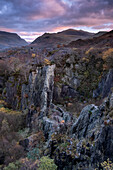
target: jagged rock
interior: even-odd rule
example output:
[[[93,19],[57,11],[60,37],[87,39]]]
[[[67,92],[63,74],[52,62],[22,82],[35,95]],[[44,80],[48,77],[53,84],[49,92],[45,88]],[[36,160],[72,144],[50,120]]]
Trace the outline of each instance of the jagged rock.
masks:
[[[98,139],[95,143],[95,147],[93,148],[92,153],[91,159],[92,163],[98,162],[102,163],[102,162],[107,160],[109,158],[113,163],[113,127],[111,125],[107,125],[102,128],[98,137]]]
[[[78,87],[79,87],[80,83],[79,79],[75,77],[73,77],[72,80],[72,86],[76,91]]]
[[[101,107],[98,107],[92,104],[87,106],[82,110],[78,119],[75,123],[72,128],[72,133],[74,133],[74,137],[78,139],[79,139],[79,141],[77,145],[77,149],[81,156],[80,157],[84,155],[90,156],[89,163],[87,164],[92,164],[92,167],[94,167],[98,164],[101,163],[109,158],[112,162],[113,160],[113,148],[113,137],[112,133],[113,133],[112,121],[108,120],[105,125],[104,123],[102,111],[103,109],[100,110]],[[87,152],[83,154],[82,147],[80,147],[80,143],[81,143],[83,139],[84,139],[91,142],[92,141],[93,141],[91,146],[90,144],[88,147],[89,149],[89,153]],[[83,162],[80,160],[80,162],[83,167]]]
[[[20,109],[20,104],[21,90],[21,79],[22,78],[18,77],[18,75],[15,75],[11,77],[10,76],[7,82],[6,83],[6,88],[5,92],[6,90],[5,94],[2,95],[6,98],[6,101],[9,107],[12,107],[14,109]]]
[[[42,113],[42,117],[43,115],[47,110],[51,103],[53,94],[54,74],[55,65],[47,65],[49,66],[39,67],[37,68],[35,72],[31,72],[29,76],[29,80],[25,85],[24,81],[22,81],[20,76],[18,75],[17,77],[17,75],[10,77],[9,78],[6,84],[6,92],[5,96],[6,98],[6,102],[14,109],[19,109],[24,110],[30,107],[31,105],[35,107],[33,108],[40,107],[40,112]]]
[[[67,123],[67,122],[71,122],[71,118],[70,114],[62,109],[63,108],[58,107],[56,108],[62,115],[63,120]]]
[[[57,122],[54,120],[52,120],[46,117],[44,117],[43,120],[43,125],[44,129],[43,127],[44,131],[44,134],[46,138],[47,139],[51,137],[52,133],[54,133],[54,132],[59,130],[59,126]]]
[[[113,109],[113,92],[110,96],[110,109]]]
[[[67,129],[67,123],[71,122],[71,117],[68,112],[66,112],[61,108],[54,105],[51,106],[52,111],[51,109],[51,115],[48,116],[51,118],[45,117],[43,117],[43,128],[45,136],[48,140],[48,137],[50,140],[51,135],[56,132],[64,133]]]
[[[77,138],[81,138],[92,137],[94,135],[95,137],[95,133],[97,130],[98,132],[102,122],[102,113],[99,108],[99,107],[92,104],[90,105],[89,105],[84,108],[83,109],[80,114],[79,118],[78,119],[74,124],[72,127],[72,133],[74,133]]]
[[[103,76],[99,84],[97,89],[95,91],[94,89],[93,96],[95,98],[96,98],[101,95],[102,98],[106,97],[107,95],[108,97],[109,92],[110,94],[111,89],[113,86],[113,69],[110,69],[107,75]]]
[[[32,72],[29,77],[29,81],[27,87],[24,84],[22,87],[22,103],[21,101],[22,108],[26,108],[26,98],[24,96],[25,93],[28,93],[28,99],[29,106],[31,105],[35,107],[36,108],[40,108],[41,115],[42,117],[44,113],[46,117],[47,109],[50,105],[52,101],[53,89],[54,80],[53,82],[54,77],[54,73],[55,65],[50,65],[52,66],[39,67],[37,68],[36,72]]]
[[[74,74],[72,70],[73,69],[73,65],[72,65],[68,68],[67,66],[65,69],[66,77],[67,75],[69,79],[74,76]]]

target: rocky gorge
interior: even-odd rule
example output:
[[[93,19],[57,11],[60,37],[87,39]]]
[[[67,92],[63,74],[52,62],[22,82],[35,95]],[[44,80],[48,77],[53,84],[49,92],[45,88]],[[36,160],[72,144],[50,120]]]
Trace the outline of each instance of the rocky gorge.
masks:
[[[15,64],[15,57],[13,57],[14,69],[0,72],[0,111],[1,115],[0,120],[0,130],[1,134],[0,151],[0,168],[5,170],[13,168],[21,170],[32,170],[41,169],[42,163],[50,165],[49,169],[68,170],[66,169],[74,170],[105,169],[105,161],[113,168],[113,112],[113,73],[112,60],[111,60],[113,53],[109,51],[108,47],[104,49],[100,53],[100,49],[95,48],[85,49],[78,49],[65,47],[53,49],[49,52],[42,49],[40,53],[41,57],[40,58],[38,52],[30,47],[29,51],[31,52],[31,59],[25,63]],[[10,57],[7,60],[11,62]],[[108,57],[102,57],[106,55]]]

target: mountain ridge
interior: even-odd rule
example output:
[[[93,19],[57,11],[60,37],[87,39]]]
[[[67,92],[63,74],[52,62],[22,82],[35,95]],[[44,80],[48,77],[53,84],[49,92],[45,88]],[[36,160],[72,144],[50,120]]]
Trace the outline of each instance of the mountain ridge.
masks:
[[[88,47],[92,46],[97,47],[101,47],[108,46],[113,47],[112,43],[113,45],[113,30],[112,30],[108,32],[104,32],[106,33],[99,35],[101,36],[95,36],[90,39],[84,39],[86,40],[80,39],[76,40],[78,41],[73,41],[68,44],[67,47],[74,47],[78,48],[83,47],[87,47],[88,45]]]
[[[62,32],[52,33],[45,33],[41,36],[35,39],[31,44],[34,45],[34,44],[40,46],[48,46],[46,45],[50,46],[50,45],[54,46],[60,44],[67,44],[72,41],[74,40],[81,39],[79,38],[84,39],[94,36],[93,35],[95,34],[93,33],[92,33],[80,30],[68,29],[69,30],[60,31]]]
[[[18,47],[28,45],[28,43],[17,34],[16,33],[12,33],[3,31],[0,31],[0,49],[2,49],[0,50],[14,47]]]

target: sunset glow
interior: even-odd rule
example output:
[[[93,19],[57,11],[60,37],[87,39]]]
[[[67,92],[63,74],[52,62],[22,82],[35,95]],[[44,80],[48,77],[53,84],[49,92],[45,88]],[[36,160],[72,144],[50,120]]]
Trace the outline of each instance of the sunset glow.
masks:
[[[46,32],[56,32],[64,30],[70,28],[78,29],[82,29],[86,31],[94,32],[103,31],[108,31],[112,29],[113,27],[113,1],[111,0],[99,0],[101,1],[95,0],[36,0],[11,0],[13,1],[6,0],[2,0],[4,1],[0,1],[0,30],[3,31],[15,32],[19,34],[20,36],[28,41],[32,41],[39,36]]]

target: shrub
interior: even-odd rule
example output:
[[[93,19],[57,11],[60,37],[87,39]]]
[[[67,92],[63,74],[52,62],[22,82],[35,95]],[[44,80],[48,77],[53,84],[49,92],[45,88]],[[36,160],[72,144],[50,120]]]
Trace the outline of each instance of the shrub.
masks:
[[[10,129],[9,124],[6,118],[4,118],[2,122],[1,130],[1,134],[5,134],[9,133]]]
[[[103,58],[104,60],[109,56],[113,54],[113,48],[112,48],[108,49],[108,50],[104,52]]]
[[[44,156],[40,159],[40,161],[39,170],[56,170],[57,168],[57,167],[54,162],[54,160],[49,158],[50,157]]]
[[[101,165],[102,166],[104,170],[113,170],[113,164],[108,158],[107,161],[102,162]]]
[[[46,59],[44,59],[44,64],[46,65],[50,65],[51,64],[50,60]]]
[[[2,170],[19,170],[21,166],[20,162],[18,161],[14,162],[16,163],[9,163],[9,165]]]
[[[108,50],[104,52],[103,57],[104,62],[105,61],[104,67],[107,67],[104,69],[108,69],[113,67],[113,48],[112,48],[108,49]]]
[[[0,76],[8,76],[10,72],[10,70],[11,70],[7,61],[5,60],[0,60]]]
[[[36,54],[34,53],[32,53],[32,58],[35,58],[36,56]]]
[[[38,159],[35,161],[34,161],[30,159],[30,160],[27,158],[22,158],[21,160],[20,158],[21,166],[21,170],[37,170],[39,166],[38,167],[39,163],[39,160]]]
[[[87,55],[93,50],[95,49],[92,47],[88,49],[85,53]]]
[[[34,148],[27,153],[27,158],[30,159],[35,160],[39,158],[40,158],[40,151],[38,147],[36,147]]]

